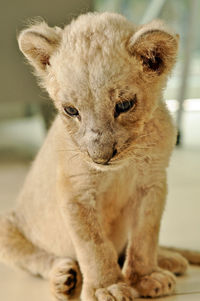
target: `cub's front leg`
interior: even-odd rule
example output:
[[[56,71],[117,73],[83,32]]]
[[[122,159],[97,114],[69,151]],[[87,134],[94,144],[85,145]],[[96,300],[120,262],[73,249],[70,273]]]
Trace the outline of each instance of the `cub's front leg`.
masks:
[[[124,282],[124,278],[117,262],[117,254],[111,242],[106,237],[99,221],[96,199],[95,198],[95,193],[93,189],[88,189],[89,186],[85,186],[87,189],[81,188],[81,190],[74,192],[68,184],[68,180],[62,176],[59,180],[57,189],[59,206],[61,213],[66,224],[66,228],[70,235],[75,248],[77,258],[83,277],[83,284],[81,298],[84,301],[92,301],[96,300],[103,301],[109,300],[112,301],[129,301],[133,299],[135,291]]]
[[[172,294],[175,286],[175,276],[170,272],[159,268],[157,262],[157,258],[158,238],[160,226],[160,222],[165,202],[166,192],[166,181],[164,175],[160,175],[158,181],[145,186],[138,189],[136,199],[133,204],[132,223],[127,251],[127,256],[124,265],[123,272],[129,284],[136,288],[140,295],[146,297],[157,297]]]

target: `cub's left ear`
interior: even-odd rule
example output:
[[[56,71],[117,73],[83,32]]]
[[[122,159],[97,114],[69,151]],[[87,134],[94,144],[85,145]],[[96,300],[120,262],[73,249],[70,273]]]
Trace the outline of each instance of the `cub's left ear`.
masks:
[[[31,26],[27,29],[23,30],[20,34],[18,38],[19,47],[20,49],[28,60],[34,67],[40,76],[44,74],[48,65],[50,65],[50,58],[59,47],[62,35],[62,29],[58,27],[50,28],[45,22],[41,22]]]
[[[148,75],[154,76],[157,75],[165,74],[169,73],[173,66],[175,62],[177,53],[179,36],[175,34],[160,20],[155,20],[150,23],[142,26],[138,29],[130,39],[128,43],[128,49],[129,53],[137,58],[140,62],[142,66],[142,70]]]

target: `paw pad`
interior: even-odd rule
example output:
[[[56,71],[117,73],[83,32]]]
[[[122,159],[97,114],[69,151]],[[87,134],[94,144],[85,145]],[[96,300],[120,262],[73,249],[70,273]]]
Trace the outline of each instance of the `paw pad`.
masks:
[[[75,270],[71,269],[70,269],[68,273],[68,275],[66,275],[67,279],[64,283],[65,286],[67,286],[66,290],[66,294],[69,295],[70,295],[75,288],[76,287],[77,279],[77,274]]]
[[[77,298],[80,293],[81,285],[81,274],[78,266],[76,262],[70,259],[65,259],[58,261],[56,265],[54,267],[51,273],[51,289],[53,294],[56,298],[58,300],[64,301],[77,296]]]

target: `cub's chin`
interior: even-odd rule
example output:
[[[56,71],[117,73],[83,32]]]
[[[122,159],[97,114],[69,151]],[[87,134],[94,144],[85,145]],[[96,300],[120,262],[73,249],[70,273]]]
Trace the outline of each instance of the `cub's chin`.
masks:
[[[125,165],[129,163],[129,157],[127,153],[127,155],[123,155],[123,153],[119,153],[116,157],[112,158],[109,162],[103,164],[94,162],[95,161],[91,160],[93,159],[88,156],[84,158],[88,165],[93,169],[101,171],[118,170],[125,166]]]
[[[101,171],[106,172],[111,171],[118,170],[122,168],[126,165],[127,160],[122,160],[124,161],[114,162],[110,162],[105,165],[106,164],[98,164],[92,161],[88,161],[88,165],[93,169],[98,170],[96,171]]]

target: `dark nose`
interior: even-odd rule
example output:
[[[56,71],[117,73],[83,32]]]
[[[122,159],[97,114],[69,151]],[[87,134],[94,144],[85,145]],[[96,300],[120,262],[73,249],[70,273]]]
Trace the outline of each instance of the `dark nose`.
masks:
[[[92,158],[95,163],[100,164],[107,165],[112,158],[117,154],[117,151],[115,147],[114,149],[110,156],[106,158],[100,158],[102,157],[96,158],[94,157]]]

